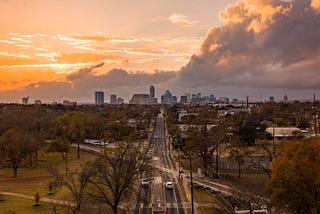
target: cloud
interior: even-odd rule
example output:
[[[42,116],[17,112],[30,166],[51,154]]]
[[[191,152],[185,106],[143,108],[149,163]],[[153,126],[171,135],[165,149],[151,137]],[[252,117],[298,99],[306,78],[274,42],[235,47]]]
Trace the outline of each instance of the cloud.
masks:
[[[190,19],[186,16],[182,14],[172,14],[166,19],[170,22],[174,24],[185,25],[192,25],[197,23],[197,21],[189,20]]]
[[[320,0],[312,0],[311,2],[311,6],[315,9],[320,9]]]
[[[219,15],[224,22],[222,27],[210,29],[206,37],[201,46],[200,54],[193,56],[187,65],[182,68],[179,75],[180,83],[186,87],[200,87],[204,85],[211,85],[212,87],[231,86],[261,88],[279,88],[298,89],[319,88],[320,82],[319,68],[320,58],[320,14],[318,10],[319,0],[315,1],[305,0],[284,1],[276,0],[246,0],[239,1],[234,5],[227,8]]]
[[[104,63],[101,63],[96,65],[85,67],[73,73],[66,76],[66,80],[41,81],[32,83],[25,86],[23,90],[6,90],[0,91],[0,102],[4,101],[7,102],[21,102],[17,97],[21,97],[30,96],[30,101],[39,99],[46,103],[51,103],[52,100],[61,101],[64,99],[74,100],[80,102],[88,102],[92,103],[94,99],[93,95],[94,91],[99,90],[104,91],[106,102],[108,99],[108,95],[113,94],[113,93],[124,98],[126,102],[130,99],[133,93],[148,93],[149,87],[152,84],[160,87],[156,88],[165,90],[166,83],[176,78],[177,73],[173,71],[169,72],[159,71],[155,71],[154,73],[136,72],[131,72],[121,69],[113,69],[106,73],[102,74],[97,74],[97,70],[103,69]]]
[[[126,87],[131,88],[144,86],[151,84],[155,84],[165,82],[171,79],[176,77],[176,72],[171,72],[157,71],[153,73],[138,72],[132,73],[122,69],[111,69],[108,73],[97,75],[94,70],[104,65],[100,64],[95,66],[81,69],[77,72],[67,75],[67,80],[71,82],[74,86],[80,88],[78,89],[92,90],[100,88],[113,89],[117,88]]]
[[[91,41],[100,42],[123,43],[133,43],[141,41],[145,41],[145,39],[143,38],[125,37],[108,36],[104,35],[92,35],[78,34],[71,37],[78,40],[82,40],[87,41],[85,40]]]
[[[180,13],[173,13],[167,17],[163,16],[159,16],[153,19],[150,20],[153,21],[165,21],[175,25],[186,27],[187,26],[192,26],[198,23],[198,21],[192,20],[189,19],[189,17]]]

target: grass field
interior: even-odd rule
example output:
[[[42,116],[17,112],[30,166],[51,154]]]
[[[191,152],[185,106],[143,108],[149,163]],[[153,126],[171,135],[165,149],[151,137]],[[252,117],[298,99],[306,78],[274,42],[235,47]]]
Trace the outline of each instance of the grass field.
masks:
[[[65,188],[61,188],[52,195],[48,195],[49,191],[48,185],[50,181],[54,181],[54,177],[49,173],[48,168],[49,164],[55,167],[62,173],[65,173],[66,169],[66,162],[70,171],[75,171],[80,169],[82,163],[94,159],[97,155],[81,151],[80,160],[77,159],[77,148],[70,148],[67,161],[62,159],[61,153],[48,153],[44,150],[39,152],[38,159],[38,163],[32,167],[18,169],[18,177],[14,179],[12,169],[4,168],[0,170],[0,192],[8,192],[28,194],[34,196],[37,192],[42,197],[66,200],[70,200],[70,193]],[[33,207],[34,200],[20,198],[11,196],[4,196],[5,200],[0,202],[0,214],[5,213],[21,213],[25,214],[32,213],[52,213],[53,205],[51,204],[43,203],[38,207]],[[61,214],[66,212],[57,212]],[[59,207],[60,211],[63,207]]]
[[[27,214],[31,213],[44,214],[53,213],[54,207],[54,205],[49,203],[43,203],[41,202],[39,206],[32,206],[34,205],[34,201],[32,200],[15,197],[10,196],[6,196],[4,197],[5,201],[0,201],[0,213],[3,214],[14,214],[12,213],[19,214]],[[67,213],[67,208],[62,206],[56,206],[55,208],[58,214],[59,213]]]

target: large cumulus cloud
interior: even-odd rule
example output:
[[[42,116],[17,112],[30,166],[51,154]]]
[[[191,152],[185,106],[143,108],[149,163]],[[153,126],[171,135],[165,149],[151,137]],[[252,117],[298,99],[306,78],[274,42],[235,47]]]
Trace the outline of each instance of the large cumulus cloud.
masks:
[[[242,0],[224,10],[220,15],[224,23],[222,27],[210,29],[200,49],[200,54],[193,56],[188,64],[182,68],[179,77],[182,84],[194,87],[198,87],[202,85],[212,85],[216,87],[223,86],[244,86],[268,88],[277,88],[298,89],[319,88],[320,84],[319,66],[320,62],[320,0],[295,0],[291,1],[269,0]]]

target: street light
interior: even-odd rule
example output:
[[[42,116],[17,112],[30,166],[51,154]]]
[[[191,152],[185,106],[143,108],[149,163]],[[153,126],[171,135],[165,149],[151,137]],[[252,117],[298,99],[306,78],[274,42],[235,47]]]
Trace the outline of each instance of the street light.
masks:
[[[168,144],[169,152],[169,157],[171,155],[170,150],[171,138],[170,134],[168,138],[169,138]]]
[[[191,202],[192,214],[194,214],[194,202],[193,187],[193,183],[192,168],[192,163],[191,154],[189,154],[189,158],[190,170],[190,178],[191,188],[190,186],[191,190]],[[179,169],[179,173],[180,175],[180,171]]]

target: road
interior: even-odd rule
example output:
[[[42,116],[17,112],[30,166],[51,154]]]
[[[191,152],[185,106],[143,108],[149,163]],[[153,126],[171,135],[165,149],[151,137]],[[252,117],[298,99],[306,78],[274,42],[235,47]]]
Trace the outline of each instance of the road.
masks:
[[[173,170],[172,169],[168,159],[166,145],[165,124],[165,120],[161,114],[154,119],[153,128],[148,147],[149,147],[149,154],[152,161],[153,169],[149,174],[143,175],[151,181],[148,187],[140,187],[138,201],[137,206],[134,213],[137,214],[162,213],[177,214],[184,214],[184,210],[180,192],[175,177],[169,172]],[[167,180],[173,182],[173,189],[167,189],[166,184]],[[159,170],[161,169],[168,169],[166,170]]]

